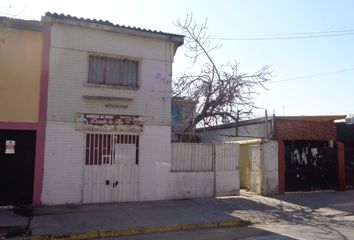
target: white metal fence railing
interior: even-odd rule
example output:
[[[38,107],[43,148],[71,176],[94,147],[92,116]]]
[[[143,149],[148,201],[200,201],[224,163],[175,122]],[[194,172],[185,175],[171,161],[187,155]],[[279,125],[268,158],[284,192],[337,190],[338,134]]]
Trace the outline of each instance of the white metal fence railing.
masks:
[[[216,168],[217,171],[226,171],[237,170],[238,166],[237,149],[237,144],[235,143],[218,143],[220,144],[215,144]]]
[[[187,143],[171,143],[171,156],[172,154],[171,162],[171,171],[213,171],[215,165],[217,171],[221,171],[236,170],[238,166],[237,151],[237,143],[225,143],[209,144]]]

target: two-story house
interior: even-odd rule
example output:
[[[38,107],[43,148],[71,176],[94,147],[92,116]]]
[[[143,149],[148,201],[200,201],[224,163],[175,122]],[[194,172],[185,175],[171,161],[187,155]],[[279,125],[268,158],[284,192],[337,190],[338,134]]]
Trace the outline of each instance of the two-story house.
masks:
[[[42,71],[44,62],[43,59],[47,56],[47,52],[43,51],[43,27],[41,22],[37,21],[15,19],[4,17],[0,17],[0,205],[30,204],[37,205],[40,203],[43,173],[44,149],[44,144],[46,113],[46,94],[47,88],[46,73]]]
[[[50,33],[50,38],[46,45],[50,52],[48,64],[48,98],[43,188],[41,198],[43,204],[88,203],[166,199],[171,189],[165,180],[170,171],[171,159],[171,82],[173,57],[178,47],[183,44],[183,36],[167,33],[117,25],[104,21],[85,19],[62,15],[47,13],[41,20]]]

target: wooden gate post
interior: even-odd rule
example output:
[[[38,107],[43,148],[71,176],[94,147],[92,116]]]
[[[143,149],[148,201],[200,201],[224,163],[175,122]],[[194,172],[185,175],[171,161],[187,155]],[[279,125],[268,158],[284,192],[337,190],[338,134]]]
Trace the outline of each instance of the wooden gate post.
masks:
[[[340,191],[344,191],[345,189],[345,159],[344,144],[340,142],[337,142],[337,146],[338,162],[338,188]]]

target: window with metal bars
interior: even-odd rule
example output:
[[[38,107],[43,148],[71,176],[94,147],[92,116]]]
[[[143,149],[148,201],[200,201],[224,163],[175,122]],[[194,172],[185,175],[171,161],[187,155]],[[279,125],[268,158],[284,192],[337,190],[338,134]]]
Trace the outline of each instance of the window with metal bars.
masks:
[[[94,133],[86,134],[86,146],[85,161],[85,165],[95,165],[114,164],[114,146],[117,144],[134,144],[136,148],[135,160],[135,164],[139,164],[139,135],[117,134],[106,134]]]

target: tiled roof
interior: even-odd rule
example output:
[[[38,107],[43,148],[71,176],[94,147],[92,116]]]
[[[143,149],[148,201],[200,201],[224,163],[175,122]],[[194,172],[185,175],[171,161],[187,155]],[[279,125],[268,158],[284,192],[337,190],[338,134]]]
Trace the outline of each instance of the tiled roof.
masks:
[[[38,23],[41,21],[35,20],[28,20],[24,19],[12,18],[4,16],[0,16],[0,20],[6,20],[16,22],[23,22],[34,23]]]
[[[79,18],[74,16],[61,14],[55,13],[46,12],[45,16],[48,17],[52,17],[52,18],[68,20],[81,22],[97,24],[105,26],[113,27],[123,29],[136,31],[148,33],[156,34],[174,37],[179,37],[183,38],[185,36],[181,35],[152,30],[141,28],[134,27],[121,25],[112,23],[112,22],[101,20],[83,18]]]
[[[42,24],[40,21],[34,20],[28,20],[13,18],[8,17],[4,16],[0,16],[0,26],[4,27],[8,27],[15,28],[32,30],[37,31],[41,31]]]

